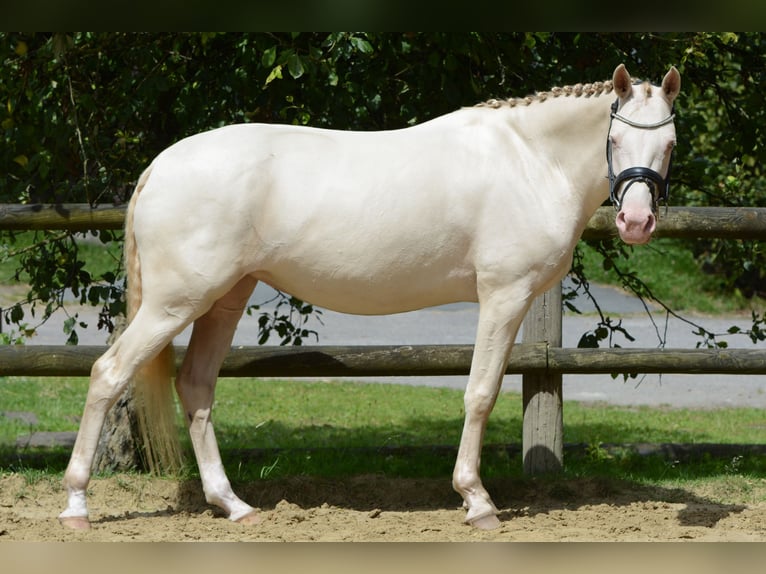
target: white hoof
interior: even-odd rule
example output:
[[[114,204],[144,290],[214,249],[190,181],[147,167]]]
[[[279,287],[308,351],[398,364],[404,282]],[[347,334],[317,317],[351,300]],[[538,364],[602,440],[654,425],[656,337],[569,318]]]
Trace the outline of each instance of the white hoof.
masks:
[[[61,525],[67,528],[74,530],[87,530],[91,529],[91,524],[87,516],[69,516],[65,517],[59,517],[59,521]]]
[[[495,514],[489,514],[484,516],[478,517],[467,521],[467,523],[476,528],[480,530],[492,530],[497,528],[502,524]]]
[[[236,523],[246,525],[252,525],[259,524],[262,520],[260,512],[256,510],[252,510],[252,511],[239,518],[235,520]]]

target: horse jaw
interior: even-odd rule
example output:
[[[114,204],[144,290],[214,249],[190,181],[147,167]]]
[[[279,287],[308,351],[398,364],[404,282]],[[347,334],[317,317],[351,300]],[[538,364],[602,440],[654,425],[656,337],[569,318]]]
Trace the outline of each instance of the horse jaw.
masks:
[[[656,227],[656,218],[652,209],[650,195],[647,190],[646,194],[641,194],[641,198],[635,197],[630,197],[634,194],[629,194],[624,200],[619,212],[616,217],[615,223],[622,241],[628,244],[644,244],[649,242]]]

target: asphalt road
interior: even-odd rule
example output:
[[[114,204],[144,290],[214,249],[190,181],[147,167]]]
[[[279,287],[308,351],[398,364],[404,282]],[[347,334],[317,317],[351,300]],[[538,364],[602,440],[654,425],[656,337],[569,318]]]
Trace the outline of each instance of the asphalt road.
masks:
[[[564,399],[636,406],[642,405],[678,407],[710,407],[746,406],[766,408],[766,377],[742,375],[650,375],[625,381],[621,378],[613,379],[608,375],[564,375]],[[388,316],[353,316],[322,310],[322,325],[315,321],[307,326],[319,332],[319,343],[310,340],[303,343],[328,345],[473,344],[478,314],[478,305],[461,303]],[[660,343],[657,326],[666,338],[668,348],[694,348],[700,338],[692,334],[693,328],[679,320],[671,319],[666,323],[663,314],[655,314],[655,328],[638,300],[609,287],[595,287],[597,299],[602,309],[614,319],[622,318],[622,325],[636,338],[635,342],[616,341],[623,346],[656,347]],[[583,300],[578,305],[583,315],[568,313],[564,316],[563,347],[575,347],[581,335],[595,326],[597,317]],[[392,377],[373,380],[399,384],[410,384],[464,388],[466,377]],[[748,327],[748,317],[688,317],[712,332],[724,333],[732,324]],[[61,328],[64,316],[51,320],[29,344],[61,344],[64,340]],[[257,340],[257,316],[244,316],[233,341],[235,345],[253,345]],[[106,335],[95,330],[95,313],[88,309],[80,311],[80,316],[94,327],[79,331],[81,344],[104,344]],[[763,342],[756,346],[744,336],[727,336],[729,347],[766,348]],[[505,390],[521,391],[521,376],[508,375],[502,384]],[[272,296],[269,287],[259,285],[251,301],[255,303],[266,301]],[[188,330],[177,338],[176,344],[184,344],[190,335]]]

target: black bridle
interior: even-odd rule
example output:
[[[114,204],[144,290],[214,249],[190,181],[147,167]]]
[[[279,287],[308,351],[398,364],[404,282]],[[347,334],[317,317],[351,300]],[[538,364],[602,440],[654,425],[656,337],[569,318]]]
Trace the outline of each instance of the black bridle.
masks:
[[[658,172],[646,167],[632,167],[624,170],[615,176],[612,164],[612,146],[610,137],[612,122],[616,119],[632,127],[643,129],[655,129],[674,121],[675,113],[674,107],[669,116],[658,122],[650,124],[635,122],[617,113],[619,100],[615,100],[611,108],[610,123],[606,146],[606,150],[608,169],[608,176],[610,188],[610,199],[615,208],[619,211],[624,197],[629,188],[635,183],[640,182],[645,184],[650,188],[653,198],[653,210],[656,214],[660,202],[668,203],[670,176],[672,164],[672,151],[665,179]],[[624,182],[628,182],[618,197],[617,191]]]

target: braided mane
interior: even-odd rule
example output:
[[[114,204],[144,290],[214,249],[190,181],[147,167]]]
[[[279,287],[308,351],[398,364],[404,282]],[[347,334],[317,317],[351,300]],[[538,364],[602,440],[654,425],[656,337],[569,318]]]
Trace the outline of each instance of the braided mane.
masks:
[[[599,82],[560,87],[555,87],[545,92],[540,92],[521,98],[510,98],[501,100],[495,99],[490,99],[484,102],[478,103],[473,107],[489,107],[494,109],[505,107],[527,106],[535,102],[544,102],[550,98],[567,97],[585,97],[598,96],[603,94],[607,94],[613,91],[613,85],[612,81]]]

